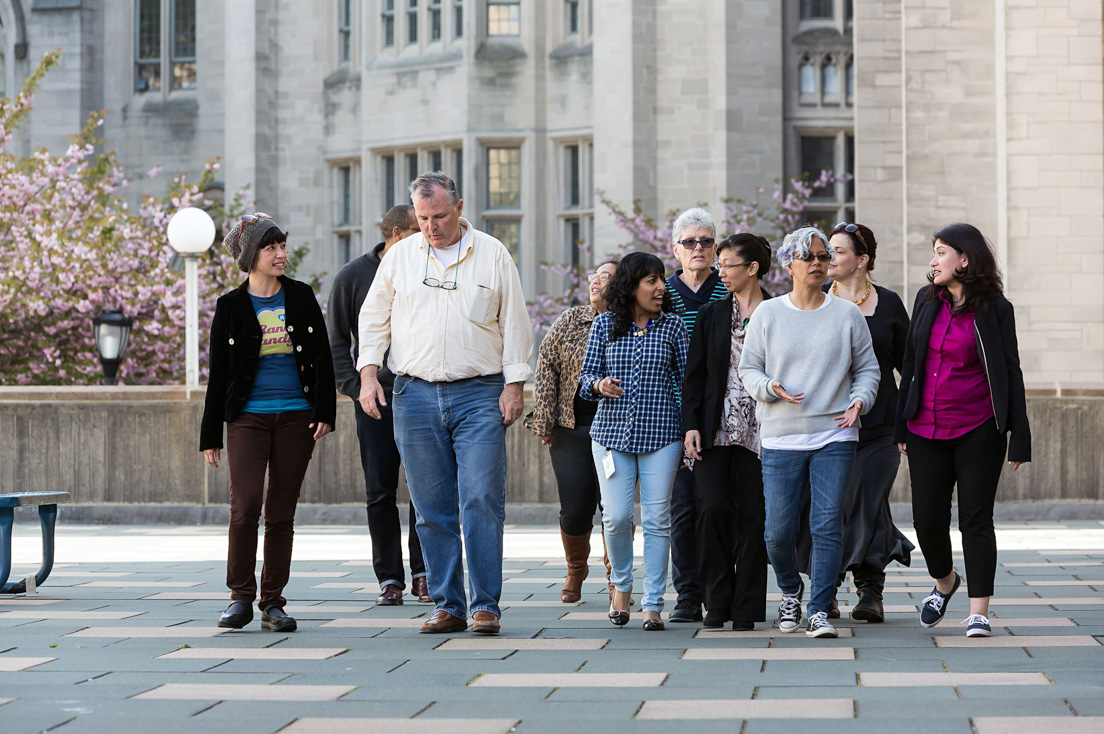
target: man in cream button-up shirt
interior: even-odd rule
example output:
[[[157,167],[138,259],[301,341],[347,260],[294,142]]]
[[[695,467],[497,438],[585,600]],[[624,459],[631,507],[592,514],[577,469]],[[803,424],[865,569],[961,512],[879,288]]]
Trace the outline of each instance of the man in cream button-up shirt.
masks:
[[[506,468],[505,429],[523,413],[522,384],[533,374],[528,364],[534,341],[517,270],[509,253],[500,241],[474,229],[461,215],[463,205],[452,180],[440,172],[421,174],[409,187],[421,233],[397,242],[382,262],[360,312],[358,369],[361,373],[360,405],[369,416],[378,418],[386,396],[375,375],[389,347],[388,366],[396,376],[393,392],[395,433],[417,517],[430,594],[437,610],[422,627],[421,632],[453,632],[466,629],[469,610],[475,632],[498,633],[499,627]],[[465,596],[461,541],[461,518],[472,596],[470,609]]]

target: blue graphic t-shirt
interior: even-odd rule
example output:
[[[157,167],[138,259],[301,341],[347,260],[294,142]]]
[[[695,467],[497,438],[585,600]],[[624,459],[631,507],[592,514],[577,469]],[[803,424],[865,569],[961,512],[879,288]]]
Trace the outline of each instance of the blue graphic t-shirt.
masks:
[[[292,343],[285,329],[285,301],[283,288],[274,295],[266,298],[249,294],[263,333],[258,363],[250,396],[242,411],[254,413],[278,413],[300,410],[309,410],[313,406],[305,399],[298,376]]]

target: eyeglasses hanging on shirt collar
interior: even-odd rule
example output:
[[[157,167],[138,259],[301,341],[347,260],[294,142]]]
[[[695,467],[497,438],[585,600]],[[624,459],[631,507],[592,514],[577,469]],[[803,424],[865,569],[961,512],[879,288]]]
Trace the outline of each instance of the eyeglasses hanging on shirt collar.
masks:
[[[454,273],[454,279],[449,281],[440,281],[434,278],[428,276],[428,268],[431,246],[427,244],[427,254],[425,275],[421,284],[431,287],[451,291],[457,289],[457,278],[462,247],[459,243],[457,249],[457,254],[456,269]]]

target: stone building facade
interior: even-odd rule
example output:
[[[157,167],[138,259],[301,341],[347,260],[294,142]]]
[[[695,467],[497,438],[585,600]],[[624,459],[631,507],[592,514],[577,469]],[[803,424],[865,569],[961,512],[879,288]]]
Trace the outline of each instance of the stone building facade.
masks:
[[[580,239],[606,251],[625,239],[598,201],[600,193],[626,207],[636,198],[652,214],[731,196],[746,197],[779,178],[826,167],[855,174],[811,203],[815,219],[863,221],[881,241],[878,280],[909,300],[923,281],[933,230],[954,219],[973,221],[997,246],[1017,310],[1025,370],[1030,383],[1104,386],[1104,26],[1101,0],[235,0],[0,0],[0,84],[11,94],[46,49],[62,48],[63,64],[45,80],[29,124],[12,143],[17,152],[61,144],[93,108],[108,111],[103,135],[135,181],[133,194],[163,190],[164,181],[144,176],[151,167],[198,173],[204,160],[221,154],[226,191],[249,183],[258,204],[313,249],[306,267],[329,274],[379,240],[377,223],[388,206],[403,200],[412,173],[439,167],[460,183],[465,216],[512,247],[528,292],[555,287],[539,268],[542,261],[581,262]]]

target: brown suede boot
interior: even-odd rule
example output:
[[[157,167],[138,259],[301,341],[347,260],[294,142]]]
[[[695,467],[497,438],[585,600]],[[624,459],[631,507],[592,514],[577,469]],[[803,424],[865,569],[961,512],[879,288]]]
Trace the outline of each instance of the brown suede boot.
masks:
[[[580,600],[583,581],[587,578],[589,571],[588,561],[590,552],[590,533],[578,536],[569,536],[561,530],[561,537],[564,548],[567,565],[567,573],[565,583],[560,595],[561,601],[565,603],[574,603]]]

